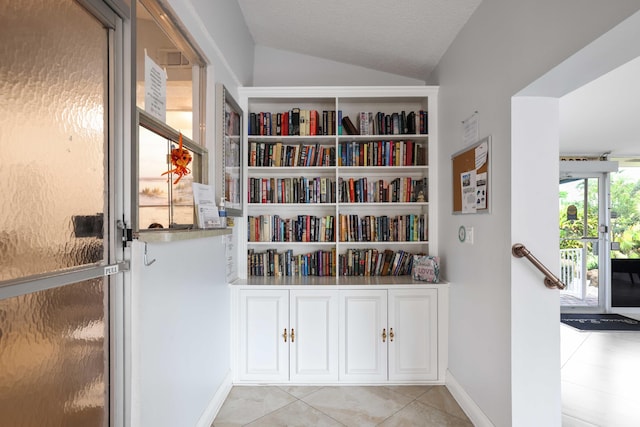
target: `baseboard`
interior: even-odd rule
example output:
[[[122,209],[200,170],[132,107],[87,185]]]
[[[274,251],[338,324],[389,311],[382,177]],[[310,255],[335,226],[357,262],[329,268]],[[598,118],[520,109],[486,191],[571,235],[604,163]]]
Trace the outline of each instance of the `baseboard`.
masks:
[[[228,395],[233,385],[233,378],[232,371],[228,371],[220,386],[197,423],[195,427],[210,427]]]
[[[494,425],[470,396],[466,392],[462,386],[457,381],[450,371],[447,371],[445,385],[475,427],[495,427]]]

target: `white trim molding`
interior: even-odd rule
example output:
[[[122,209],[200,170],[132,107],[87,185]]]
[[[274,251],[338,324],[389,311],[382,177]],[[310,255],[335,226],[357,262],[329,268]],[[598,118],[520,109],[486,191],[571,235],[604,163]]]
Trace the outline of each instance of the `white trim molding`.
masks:
[[[449,370],[447,370],[445,383],[446,387],[465,413],[475,427],[495,427],[494,425],[472,398],[468,395],[464,389],[451,373]]]
[[[233,385],[232,377],[233,378],[232,372],[229,370],[218,389],[197,423],[195,427],[209,427],[213,425],[213,422],[230,392]]]

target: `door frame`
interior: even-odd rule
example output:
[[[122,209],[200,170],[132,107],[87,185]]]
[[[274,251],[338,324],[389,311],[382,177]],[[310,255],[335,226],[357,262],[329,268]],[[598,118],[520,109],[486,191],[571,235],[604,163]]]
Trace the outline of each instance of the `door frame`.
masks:
[[[589,168],[575,166],[578,161],[560,161],[560,178],[568,177],[579,179],[598,178],[598,238],[583,237],[575,240],[588,241],[597,241],[598,245],[598,305],[594,306],[581,305],[571,306],[561,306],[561,312],[574,312],[578,311],[588,313],[597,313],[609,312],[611,308],[610,297],[610,237],[609,233],[610,227],[610,172],[617,169],[617,162],[603,161],[597,161],[589,162]],[[583,284],[587,277],[582,277]],[[586,205],[586,192],[585,194],[585,207]],[[586,268],[582,271],[586,273]]]

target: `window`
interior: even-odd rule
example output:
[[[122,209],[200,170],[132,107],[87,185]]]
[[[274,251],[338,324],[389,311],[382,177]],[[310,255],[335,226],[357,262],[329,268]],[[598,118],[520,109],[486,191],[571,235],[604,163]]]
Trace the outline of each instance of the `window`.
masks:
[[[184,135],[180,138],[180,133],[141,110],[138,110],[138,156],[137,191],[133,192],[137,195],[138,217],[138,230],[149,228],[191,228],[194,222],[192,182],[206,182],[206,166],[208,162],[207,151]],[[179,148],[180,139],[184,148],[188,151],[192,160],[188,166],[190,174],[182,176],[176,173],[168,172],[174,168],[169,160],[170,153],[174,149]]]
[[[155,0],[138,0],[136,4],[136,104],[138,108],[138,136],[133,155],[135,169],[133,195],[133,231],[145,230],[152,224],[159,224],[164,228],[189,228],[194,224],[192,182],[207,183],[207,152],[204,148],[204,89],[206,61],[166,4]],[[147,58],[166,74],[165,99],[166,115],[163,121],[145,112],[145,65]],[[190,174],[180,177],[173,173],[165,174],[174,167],[168,160],[172,150],[178,147],[181,134],[184,146],[192,156],[192,161],[189,165]]]

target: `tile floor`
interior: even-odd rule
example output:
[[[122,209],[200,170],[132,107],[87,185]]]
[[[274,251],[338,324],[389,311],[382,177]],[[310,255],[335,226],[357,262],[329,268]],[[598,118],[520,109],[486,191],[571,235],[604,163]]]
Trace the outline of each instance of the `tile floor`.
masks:
[[[251,426],[471,426],[470,422],[444,386],[359,387],[352,386],[334,387],[304,387],[274,386],[250,387],[236,386],[232,390],[214,422],[213,427]],[[640,412],[637,408],[640,400],[640,332],[582,332],[561,324],[562,427],[640,427]],[[640,315],[630,313],[629,317],[640,319]]]
[[[288,386],[234,386],[213,423],[213,427],[250,426],[359,426],[450,426],[471,427],[472,425],[462,410],[444,386],[385,386],[373,387],[351,386],[296,387]]]
[[[581,332],[561,323],[561,366],[562,418],[564,427],[640,427],[640,411],[637,406],[640,400],[640,332]],[[640,316],[632,314],[627,316],[640,320]]]

